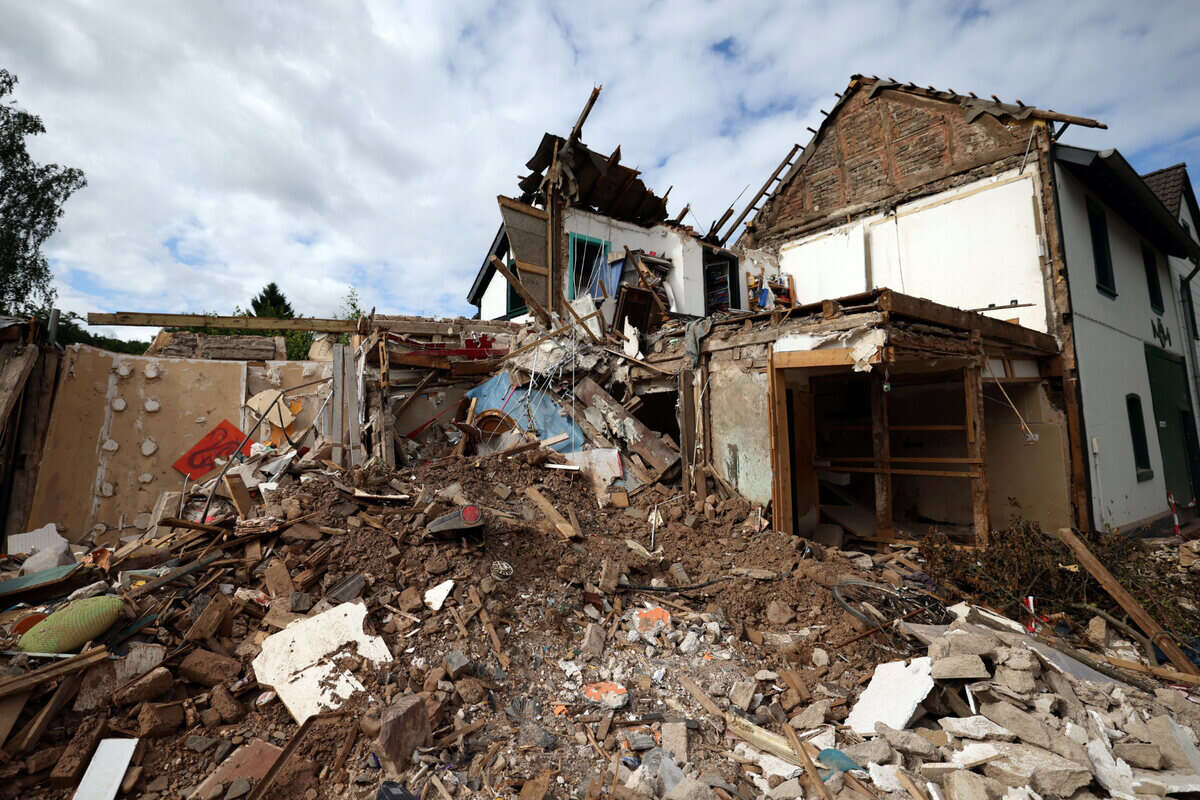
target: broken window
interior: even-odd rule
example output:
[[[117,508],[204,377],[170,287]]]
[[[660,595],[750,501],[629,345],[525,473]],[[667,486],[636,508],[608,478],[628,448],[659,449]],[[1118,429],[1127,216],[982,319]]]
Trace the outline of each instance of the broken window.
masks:
[[[1158,262],[1156,253],[1146,242],[1142,242],[1142,254],[1150,300],[1150,304],[1153,311],[1161,315],[1164,311],[1164,306],[1158,270]]]
[[[1097,288],[1104,294],[1112,298],[1117,297],[1106,219],[1103,208],[1095,201],[1089,198],[1087,202],[1087,209],[1095,268]]]
[[[1139,482],[1149,480],[1153,478],[1141,400],[1139,396],[1133,393],[1126,395],[1126,404],[1129,421],[1137,478]]]
[[[569,273],[568,296],[570,300],[590,293],[592,286],[603,272],[602,267],[607,265],[610,243],[604,240],[579,234],[571,233],[569,237]]]

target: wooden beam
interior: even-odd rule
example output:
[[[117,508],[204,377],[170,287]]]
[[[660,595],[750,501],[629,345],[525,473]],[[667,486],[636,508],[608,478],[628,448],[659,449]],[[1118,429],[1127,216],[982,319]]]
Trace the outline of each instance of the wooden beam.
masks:
[[[1094,555],[1082,540],[1069,528],[1058,529],[1057,535],[1072,551],[1079,562],[1102,586],[1130,617],[1150,640],[1159,647],[1177,669],[1187,674],[1200,675],[1200,670],[1182,651],[1161,626]]]
[[[875,518],[877,535],[885,539],[891,539],[894,535],[892,485],[890,468],[881,466],[890,463],[890,436],[888,430],[888,407],[883,375],[874,370],[871,374],[870,395],[872,422],[872,437],[873,455],[876,461],[874,484],[875,488]]]
[[[1111,664],[1122,669],[1140,673],[1153,675],[1175,683],[1187,683],[1193,685],[1200,685],[1200,675],[1188,674],[1160,666],[1149,666],[1136,662],[1106,656],[1106,660]]]
[[[979,365],[964,369],[964,393],[967,428],[967,457],[975,463],[982,465],[986,464],[986,440],[984,418],[984,407],[981,371]],[[990,531],[990,523],[988,489],[988,480],[986,467],[981,467],[971,481],[973,524],[976,546],[987,547]]]
[[[569,540],[574,537],[575,530],[568,520],[562,516],[542,493],[534,487],[527,487],[524,494],[531,500],[564,538]]]
[[[685,497],[690,497],[693,479],[691,468],[695,461],[696,424],[694,374],[691,369],[684,369],[679,376],[679,385],[678,400],[680,411],[680,450],[682,461],[682,481]]]
[[[789,534],[795,532],[794,510],[792,506],[791,477],[792,452],[789,444],[786,396],[787,390],[784,377],[777,369],[774,352],[768,352],[768,424],[771,462],[773,478],[773,507],[775,517],[772,521],[775,529]]]
[[[281,319],[250,316],[223,316],[196,314],[171,314],[128,312],[110,313],[88,313],[88,325],[112,325],[150,327],[193,327],[240,330],[279,330],[333,332],[357,332],[359,321],[316,318]]]
[[[0,428],[4,425],[13,409],[37,360],[39,349],[36,345],[26,345],[20,353],[9,360],[0,374]]]
[[[500,205],[537,218],[544,220],[548,219],[548,213],[546,210],[522,203],[515,199],[502,195],[498,195],[497,200]]]
[[[512,273],[498,257],[491,255],[490,260],[494,267],[513,287],[526,303],[529,308],[545,327],[550,327],[551,323],[549,313],[537,300],[534,296],[524,285],[517,276]]]
[[[774,365],[776,369],[842,366],[853,366],[856,362],[852,348],[824,348],[816,350],[785,351],[774,353]],[[882,354],[879,350],[866,361],[872,364],[880,363],[882,359]]]
[[[438,370],[430,370],[421,380],[412,390],[394,413],[392,417],[399,418],[404,411],[410,406],[415,399],[432,379],[438,374]]]
[[[1047,334],[982,315],[946,306],[926,299],[913,297],[884,288],[880,293],[877,302],[879,309],[892,315],[905,316],[931,322],[966,331],[979,330],[983,337],[1019,345],[1046,353],[1058,353],[1058,345],[1055,339]]]

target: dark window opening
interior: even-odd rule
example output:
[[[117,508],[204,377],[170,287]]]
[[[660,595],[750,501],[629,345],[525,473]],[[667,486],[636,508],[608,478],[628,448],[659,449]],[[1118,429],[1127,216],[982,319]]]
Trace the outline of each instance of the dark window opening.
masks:
[[[709,253],[706,249],[703,263],[705,296],[705,315],[728,310],[741,308],[740,287],[737,270],[737,259],[722,253]]]
[[[506,316],[511,318],[523,315],[529,312],[526,302],[516,290],[512,284],[506,281],[507,290],[506,311]],[[508,265],[510,270],[515,270],[515,265],[510,261]]]
[[[1115,299],[1117,294],[1105,214],[1103,208],[1097,203],[1089,198],[1087,202],[1087,210],[1095,268],[1097,288],[1104,294]]]
[[[1189,331],[1193,340],[1200,340],[1200,330],[1198,330],[1193,297],[1189,283],[1181,275],[1180,280],[1180,294]]]
[[[603,240],[572,233],[570,237],[568,299],[574,299],[589,293],[601,267],[607,265],[607,258],[609,250],[609,243]]]
[[[1146,242],[1142,242],[1142,253],[1151,308],[1158,314],[1163,314],[1164,306],[1158,268],[1158,260],[1156,252]]]
[[[1142,405],[1140,398],[1137,394],[1127,394],[1126,399],[1126,405],[1131,435],[1137,478],[1139,482],[1153,479],[1153,471],[1151,467],[1149,450],[1144,421]]]
[[[653,432],[669,436],[676,442],[680,441],[680,433],[677,409],[679,393],[671,391],[647,392],[636,396],[631,414]]]

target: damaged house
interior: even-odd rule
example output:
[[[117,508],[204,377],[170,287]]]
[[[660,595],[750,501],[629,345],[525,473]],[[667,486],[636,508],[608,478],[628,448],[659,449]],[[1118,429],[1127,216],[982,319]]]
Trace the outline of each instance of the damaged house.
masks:
[[[1091,119],[855,75],[833,110],[744,236],[742,244],[766,251],[806,298],[843,298],[843,306],[883,287],[979,314],[967,327],[967,341],[983,341],[962,367],[930,357],[906,367],[887,360],[888,344],[880,340],[880,363],[835,390],[836,377],[798,374],[787,382],[792,400],[808,391],[816,407],[814,460],[823,467],[850,453],[821,451],[819,440],[844,421],[820,416],[821,398],[832,392],[839,415],[855,405],[863,411],[851,424],[870,425],[875,439],[866,470],[875,476],[878,515],[881,495],[917,520],[965,522],[973,505],[977,534],[986,518],[994,528],[1016,515],[1054,526],[1115,529],[1147,524],[1168,515],[1170,495],[1178,505],[1192,502],[1197,475],[1194,416],[1186,356],[1194,337],[1183,317],[1192,306],[1186,280],[1173,277],[1200,256],[1200,245],[1185,225],[1177,199],[1173,214],[1115,149],[1097,152],[1057,142],[1068,125],[1104,127]],[[1004,351],[986,341],[998,320],[1029,349],[1023,354]],[[915,474],[923,471],[979,471],[978,479]],[[934,352],[949,343],[929,341]],[[971,440],[974,426],[985,441]]]
[[[731,210],[704,236],[667,219],[666,204],[620,163],[620,149],[605,157],[578,142],[584,114],[568,138],[545,135],[515,198],[499,197],[502,224],[468,295],[484,319],[583,318],[599,307],[607,337],[641,359],[631,365],[624,403],[634,408],[657,396],[657,418],[640,417],[653,428],[680,440],[687,488],[714,479],[773,510],[775,528],[800,533],[850,534],[867,539],[913,538],[932,525],[976,540],[1018,518],[1058,527],[1125,529],[1167,521],[1172,507],[1193,504],[1200,475],[1194,406],[1196,339],[1190,277],[1200,249],[1189,221],[1195,198],[1175,172],[1144,181],[1116,150],[1092,151],[1058,142],[1068,126],[1106,127],[1093,119],[856,75],[809,144],[792,150],[722,237]],[[745,232],[730,251],[723,244],[747,218]]]

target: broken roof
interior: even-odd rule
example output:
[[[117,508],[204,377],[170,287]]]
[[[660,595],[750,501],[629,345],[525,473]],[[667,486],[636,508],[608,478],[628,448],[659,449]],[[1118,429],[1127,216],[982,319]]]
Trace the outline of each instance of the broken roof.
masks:
[[[965,124],[973,124],[985,117],[1005,123],[1039,120],[1090,127],[1107,128],[1104,124],[1093,119],[1030,106],[1018,99],[1010,104],[993,95],[989,99],[979,97],[973,93],[961,94],[952,89],[941,90],[931,86],[922,87],[912,83],[901,83],[892,78],[884,79],[856,74],[851,77],[846,89],[837,94],[837,101],[829,111],[820,109],[824,117],[818,129],[810,129],[813,135],[800,154],[793,159],[789,155],[790,167],[769,194],[766,203],[757,206],[766,214],[764,220],[771,219],[770,201],[786,192],[792,183],[819,151],[823,151],[821,144],[830,133],[835,120],[850,100],[862,92],[867,92],[869,100],[884,92],[904,94],[945,105],[948,117],[959,111]],[[747,231],[757,220],[753,220],[747,226]]]
[[[659,197],[639,178],[640,171],[620,164],[620,146],[607,156],[592,150],[581,142],[545,133],[534,155],[525,165],[532,172],[519,180],[524,202],[544,200],[545,174],[555,162],[556,154],[562,168],[567,195],[572,205],[618,219],[648,226],[667,220],[666,195]]]

